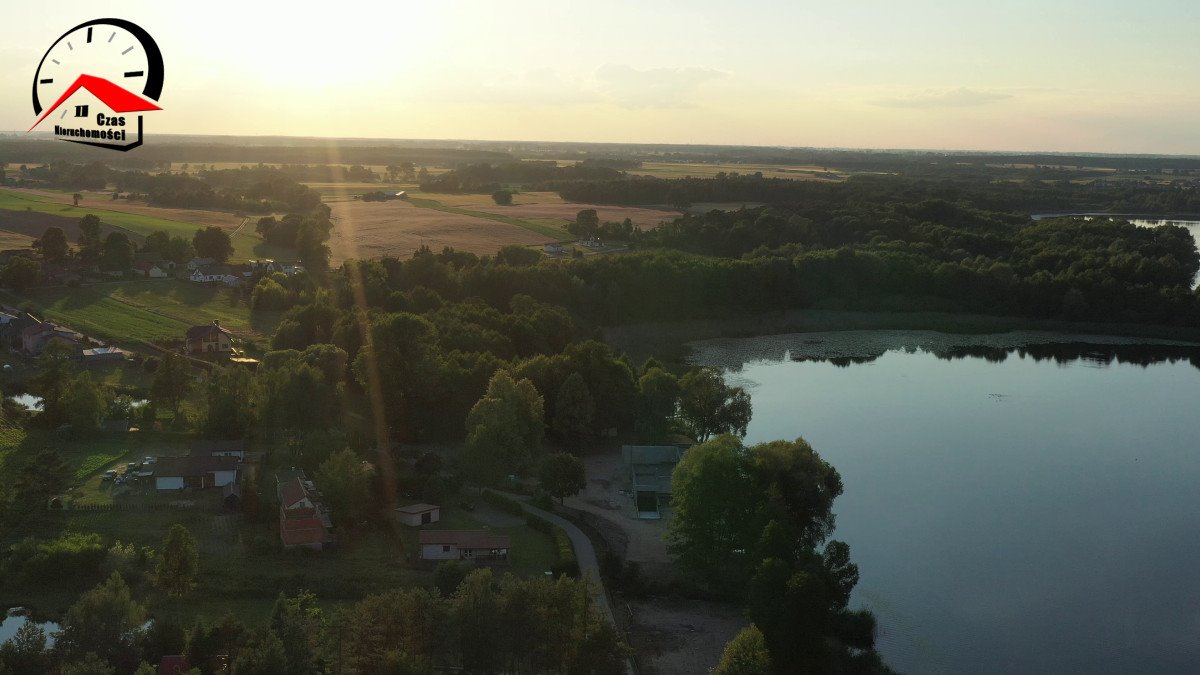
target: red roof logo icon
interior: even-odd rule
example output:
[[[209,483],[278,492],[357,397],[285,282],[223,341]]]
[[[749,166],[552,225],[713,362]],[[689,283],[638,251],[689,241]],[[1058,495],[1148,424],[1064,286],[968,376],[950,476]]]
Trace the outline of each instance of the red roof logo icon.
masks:
[[[150,101],[130,92],[106,79],[85,74],[81,74],[71,86],[59,97],[57,101],[44,112],[30,129],[34,128],[79,89],[83,88],[95,96],[115,113],[139,112],[162,109]]]

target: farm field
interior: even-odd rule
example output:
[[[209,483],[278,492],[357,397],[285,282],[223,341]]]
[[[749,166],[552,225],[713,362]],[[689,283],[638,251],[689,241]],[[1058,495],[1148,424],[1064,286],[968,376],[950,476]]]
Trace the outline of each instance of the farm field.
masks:
[[[666,208],[607,206],[561,202],[557,203],[540,203],[522,204],[515,202],[510,206],[498,206],[488,198],[486,203],[481,201],[475,205],[466,207],[487,213],[514,217],[562,228],[574,221],[579,211],[586,209],[595,209],[601,222],[620,222],[628,218],[638,227],[645,229],[653,229],[663,222],[672,220],[680,215],[680,211]]]
[[[168,279],[104,283],[78,288],[55,287],[31,289],[20,295],[5,291],[0,294],[0,298],[12,304],[31,302],[48,318],[62,323],[95,338],[121,343],[181,339],[188,327],[217,320],[235,334],[247,338],[259,338],[272,333],[278,316],[251,316],[246,304],[231,304],[229,294],[225,289],[199,285],[184,281]]]
[[[97,192],[81,191],[80,208],[93,209],[148,216],[153,218],[186,223],[194,227],[203,226],[216,226],[225,229],[234,228],[244,222],[245,218],[231,213],[218,210],[177,208],[151,206],[138,201],[112,200],[109,192]],[[48,201],[71,205],[74,193],[66,191],[23,189],[14,189],[15,192],[37,196]]]
[[[410,201],[371,202],[353,201],[330,203],[334,228],[329,244],[332,251],[332,263],[336,265],[349,258],[370,258],[388,255],[405,257],[425,245],[438,252],[445,246],[473,253],[491,255],[507,244],[524,245],[541,244],[568,236],[564,231],[558,238],[531,231],[520,226],[463,213],[419,206]]]
[[[199,210],[177,209],[163,209],[135,204],[131,205],[100,198],[95,194],[85,195],[79,207],[72,206],[70,194],[46,191],[0,188],[0,210],[37,212],[67,217],[76,221],[85,214],[92,213],[98,216],[102,222],[126,231],[132,235],[143,237],[155,231],[165,231],[172,235],[191,237],[200,226],[196,220],[179,220],[190,216],[213,218],[220,216],[221,227],[234,229],[244,220],[228,214]],[[41,236],[41,231],[31,236]]]
[[[842,171],[828,171],[825,167],[813,166],[786,166],[766,164],[681,163],[667,162],[644,162],[642,168],[629,170],[629,174],[652,176],[662,178],[681,178],[685,177],[706,178],[713,177],[722,172],[729,173],[752,174],[760,171],[767,178],[782,178],[802,180],[839,181],[849,177],[850,173]]]

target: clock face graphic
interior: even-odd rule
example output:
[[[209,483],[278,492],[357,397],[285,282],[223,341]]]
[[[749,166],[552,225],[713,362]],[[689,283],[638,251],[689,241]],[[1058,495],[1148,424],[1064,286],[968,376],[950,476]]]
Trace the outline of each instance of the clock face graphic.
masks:
[[[65,120],[71,106],[66,102],[93,104],[74,106],[80,127],[60,135],[58,126],[54,127],[56,136],[71,135],[67,140],[116,149],[129,149],[141,144],[141,115],[136,116],[137,142],[129,145],[74,140],[78,137],[113,140],[114,134],[111,125],[125,126],[125,118],[116,114],[160,109],[154,103],[161,95],[163,84],[163,58],[157,44],[145,30],[130,21],[104,17],[83,23],[69,30],[52,43],[38,64],[32,84],[32,108],[38,118],[35,127],[53,113],[56,120]],[[95,118],[95,124],[103,128],[96,130],[89,128],[89,118]],[[79,89],[85,90],[87,99],[74,98]],[[115,138],[127,140],[122,131]]]

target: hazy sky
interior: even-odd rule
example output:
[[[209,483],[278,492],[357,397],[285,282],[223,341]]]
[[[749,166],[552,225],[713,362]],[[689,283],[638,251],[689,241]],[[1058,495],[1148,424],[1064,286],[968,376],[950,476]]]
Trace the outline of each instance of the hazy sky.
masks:
[[[617,1],[341,2],[304,3],[121,1],[108,13],[93,2],[63,0],[48,6],[6,1],[0,11],[0,129],[25,131],[34,121],[29,89],[38,61],[55,38],[79,23],[108,15],[137,22],[156,38],[164,55],[166,77],[160,111],[147,118],[148,132],[742,144],[805,146],[1138,152],[1200,154],[1200,7],[1196,0],[980,1],[967,0]]]

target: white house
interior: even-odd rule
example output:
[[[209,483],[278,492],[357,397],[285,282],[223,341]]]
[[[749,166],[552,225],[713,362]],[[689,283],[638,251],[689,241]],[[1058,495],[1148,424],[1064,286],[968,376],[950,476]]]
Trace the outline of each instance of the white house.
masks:
[[[191,455],[184,457],[159,457],[154,468],[156,490],[178,490],[188,487],[201,489],[224,486],[237,480],[240,461],[237,457],[228,457],[205,455]]]
[[[435,523],[440,520],[440,506],[421,503],[396,508],[397,516],[402,523],[413,527]]]
[[[190,280],[196,283],[221,283],[228,286],[239,286],[243,281],[240,270],[232,268],[226,265],[210,265],[195,269],[190,276]]]
[[[468,560],[483,564],[507,564],[511,540],[507,535],[497,534],[484,530],[422,530],[418,533],[422,560]]]

